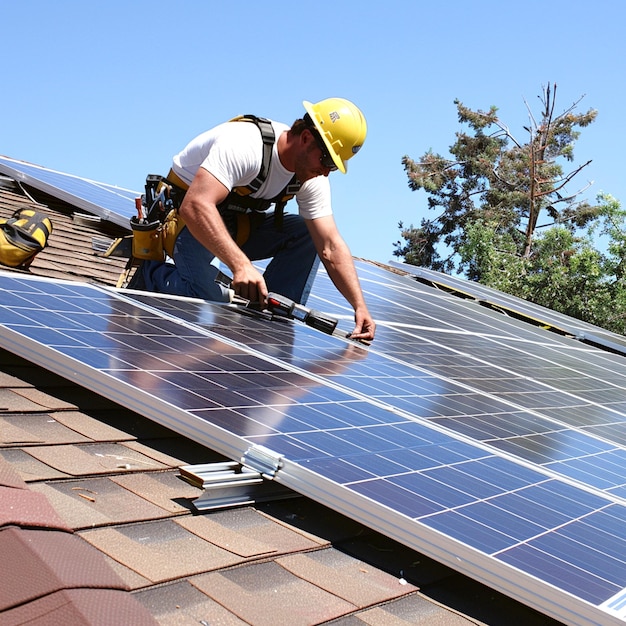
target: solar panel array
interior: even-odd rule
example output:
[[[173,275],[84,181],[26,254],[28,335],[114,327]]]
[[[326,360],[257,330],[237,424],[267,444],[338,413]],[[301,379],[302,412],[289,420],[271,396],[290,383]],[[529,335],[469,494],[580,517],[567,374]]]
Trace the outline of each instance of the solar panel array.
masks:
[[[256,318],[224,305],[0,273],[0,345],[130,408],[260,472],[563,622],[574,624],[619,624],[626,618],[626,393],[626,342],[621,337],[467,281],[397,263],[404,275],[359,262],[358,272],[379,331],[370,349],[289,321]],[[0,172],[125,227],[133,213],[136,193],[0,156]],[[352,330],[352,311],[321,271],[308,304],[340,317],[340,330]]]
[[[251,317],[229,306],[136,292],[119,292],[87,285],[0,274],[0,317],[2,346],[96,391],[234,459],[243,459],[276,481],[332,507],[559,620],[574,624],[622,623],[626,615],[626,563],[625,388],[626,366],[623,357],[525,323],[372,265],[358,263],[358,272],[379,332],[370,348],[292,322]],[[341,330],[352,330],[351,310],[336,293],[327,276],[320,271],[309,304],[339,316]]]
[[[136,214],[135,199],[141,193],[119,187],[60,172],[25,162],[0,156],[0,174],[5,174],[17,181],[22,182],[102,218],[129,229],[129,219]]]

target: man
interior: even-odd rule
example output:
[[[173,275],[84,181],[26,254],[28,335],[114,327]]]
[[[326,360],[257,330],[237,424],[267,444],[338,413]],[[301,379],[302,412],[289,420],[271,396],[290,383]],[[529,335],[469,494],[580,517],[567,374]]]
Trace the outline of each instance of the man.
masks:
[[[218,271],[213,262],[216,257],[232,271],[232,287],[239,296],[255,302],[265,302],[269,291],[274,291],[305,305],[321,259],[334,284],[355,310],[355,326],[351,337],[365,341],[374,339],[375,324],[367,308],[350,251],[337,229],[332,213],[328,174],[336,169],[346,173],[346,161],[359,151],[366,137],[366,120],[354,103],[340,98],[330,98],[317,103],[303,102],[307,114],[290,126],[266,120],[265,136],[260,125],[249,118],[224,123],[198,136],[175,157],[167,181],[185,195],[178,212],[185,225],[176,239],[172,255],[174,263],[143,261],[142,272],[146,288],[152,291],[224,301],[226,291],[213,281]],[[267,211],[269,201],[280,203],[281,196],[288,192],[290,182],[295,190],[300,215],[286,214],[277,219],[274,212]],[[253,266],[252,261],[272,258],[263,275]],[[264,149],[270,164],[263,176],[259,173],[265,165]],[[256,179],[257,189],[250,194],[250,187]]]

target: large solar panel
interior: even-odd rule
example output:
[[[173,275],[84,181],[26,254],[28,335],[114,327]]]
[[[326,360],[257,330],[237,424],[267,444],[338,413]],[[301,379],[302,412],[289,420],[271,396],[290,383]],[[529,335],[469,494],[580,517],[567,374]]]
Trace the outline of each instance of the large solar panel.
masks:
[[[17,181],[22,182],[102,218],[129,229],[129,219],[136,214],[135,203],[134,199],[141,193],[119,187],[56,171],[36,165],[0,156],[0,173],[7,175]]]
[[[545,333],[545,347],[537,338],[530,348],[509,330],[513,344],[496,337],[483,337],[462,332],[444,334],[434,327],[417,335],[406,324],[399,330],[382,321],[377,341],[365,359],[356,358],[334,371],[331,366],[321,367],[327,348],[324,341],[317,338],[294,355],[293,342],[287,341],[283,329],[275,336],[251,321],[239,326],[223,324],[215,330],[223,336],[235,340],[262,353],[321,376],[329,382],[414,415],[507,451],[525,461],[548,466],[554,471],[578,479],[590,456],[595,463],[605,462],[609,465],[593,484],[612,493],[624,493],[626,479],[619,470],[626,460],[622,447],[626,440],[623,420],[625,371],[619,361],[611,372],[613,357],[588,348],[563,354],[564,339]],[[139,299],[197,325],[213,330],[203,319],[203,304],[163,300],[142,294]],[[530,341],[536,331],[516,321],[524,341]],[[467,358],[466,351],[472,341],[480,352],[480,357]],[[397,307],[409,307],[399,294],[393,298]],[[560,451],[557,457],[548,450],[542,457],[538,450],[551,447]],[[375,350],[380,341],[386,347],[384,355]],[[330,364],[340,363],[333,353]]]
[[[418,279],[462,296],[474,298],[484,304],[494,307],[507,314],[521,317],[538,324],[549,326],[558,331],[575,336],[576,338],[626,354],[626,337],[595,326],[514,296],[493,289],[479,283],[467,281],[459,277],[447,275],[433,270],[401,263],[393,262],[392,266],[408,273]]]
[[[624,488],[624,381],[626,366],[621,357],[494,313],[372,266],[359,263],[359,275],[380,331],[369,349],[298,324],[248,317],[227,306],[179,298],[101,289],[93,286],[0,274],[1,346],[93,389],[232,458],[244,457],[250,466],[285,484],[564,622],[574,624],[619,624],[626,616],[626,504]],[[326,275],[319,275],[310,304],[341,316],[340,327],[351,330],[351,312],[334,295]]]

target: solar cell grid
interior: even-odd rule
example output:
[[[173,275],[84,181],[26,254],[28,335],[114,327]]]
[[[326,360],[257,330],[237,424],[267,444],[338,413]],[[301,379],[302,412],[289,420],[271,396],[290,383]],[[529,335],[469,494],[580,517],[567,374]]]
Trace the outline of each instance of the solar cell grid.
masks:
[[[626,465],[626,452],[622,449],[614,449],[602,454],[596,454],[578,458],[573,458],[559,464],[558,472],[591,485],[601,490],[618,495],[626,486],[626,477],[623,472]]]
[[[573,381],[571,367],[581,368],[589,363],[589,350],[571,350],[558,355],[558,362],[553,366],[541,366],[541,380],[558,389],[575,392],[582,399],[575,399],[552,391],[537,392],[537,381],[532,379],[537,371],[537,361],[534,352],[526,367],[524,357],[511,360],[506,366],[520,369],[522,375],[509,380],[507,397],[501,376],[477,384],[478,376],[472,375],[472,366],[467,367],[466,382],[474,387],[506,398],[518,405],[547,412],[547,417],[555,417],[574,426],[580,426],[582,416],[593,423],[596,416],[596,422],[623,420],[623,401],[622,372],[608,372],[608,376],[617,382],[615,387],[605,384],[607,363],[605,355],[592,354],[592,359],[598,366],[597,378],[590,378],[588,368],[585,377],[581,374]],[[538,463],[550,463],[550,467],[577,480],[585,481],[585,472],[576,470],[579,465],[585,466],[590,463],[602,466],[606,457],[616,453],[611,445],[601,454],[594,454],[591,459],[576,459],[578,455],[589,454],[571,447],[565,461],[553,462],[555,457],[563,457],[562,440],[554,439],[545,447],[548,452],[545,456],[538,453],[536,440],[529,440],[519,447],[506,441],[500,445],[519,456]],[[593,472],[589,474],[589,483],[617,494],[623,491],[623,479],[605,470],[599,477],[593,477]],[[492,359],[502,352],[497,346],[488,350],[471,336],[470,341],[481,358]],[[457,364],[445,367],[441,366],[435,370],[457,380],[462,380]],[[419,355],[418,364],[423,365],[423,354],[420,350],[407,348],[406,343],[400,355],[410,354]],[[606,403],[612,396],[615,400],[614,412],[607,411],[605,407],[594,406],[591,402]],[[439,341],[462,352],[465,346],[451,344],[449,338],[441,333]],[[459,420],[450,419],[445,423],[458,432],[468,432],[459,427]],[[547,343],[562,345],[564,340],[558,338]],[[550,368],[555,373],[548,382]],[[418,410],[421,415],[425,414],[420,405]],[[555,359],[555,354],[548,354],[548,358]],[[393,351],[397,357],[401,351]],[[539,345],[545,341],[534,341]],[[523,392],[525,388],[533,393]],[[588,432],[601,432],[596,429]],[[603,429],[605,435],[610,431]],[[572,419],[574,410],[577,415]],[[622,442],[621,437],[615,444]]]
[[[389,283],[390,272],[370,264],[359,262],[358,267],[363,288],[367,296],[369,306],[375,312],[374,317],[378,320],[392,320],[396,322],[401,318],[414,326],[431,327],[438,331],[455,329],[459,332],[491,336],[500,336],[520,340],[532,339],[550,343],[558,340],[558,335],[546,332],[539,335],[534,328],[513,318],[484,307],[474,300],[463,300],[441,291],[434,290],[421,284],[406,276],[394,276],[393,282]],[[328,287],[324,289],[327,298],[332,299],[332,288]],[[319,288],[316,283],[315,290],[317,295]]]
[[[611,506],[611,500],[598,492],[562,483],[547,472],[520,464],[489,447],[435,428],[420,416],[392,408],[390,390],[398,373],[416,384],[406,398],[425,401],[439,413],[463,414],[469,404],[458,401],[463,393],[480,400],[477,414],[510,412],[513,407],[407,362],[403,363],[372,350],[349,350],[341,340],[322,335],[302,325],[270,324],[245,318],[225,308],[210,314],[211,305],[196,305],[196,323],[174,319],[109,292],[86,286],[64,286],[64,297],[49,316],[39,301],[38,280],[22,280],[18,286],[0,276],[0,285],[28,302],[17,307],[0,304],[4,345],[35,359],[46,358],[68,377],[73,366],[85,384],[93,376],[95,388],[235,458],[251,444],[263,444],[284,458],[276,480],[298,483],[303,471],[309,476],[305,487],[314,495],[320,488],[344,511],[353,506],[391,535],[452,564],[462,554],[461,562],[477,564],[473,574],[479,578],[494,576],[515,596],[525,589],[541,607],[556,611],[563,599],[551,600],[549,591],[534,592],[524,573],[530,571],[534,580],[549,580],[557,590],[577,590],[568,611],[583,614],[590,608],[584,602],[605,603],[624,588],[623,557],[615,553],[603,578],[581,566],[583,559],[595,564],[601,551],[591,545],[573,551],[570,559],[560,539],[554,541],[554,554],[540,552],[551,547],[545,540],[566,527],[571,534],[587,532],[583,518]],[[470,507],[485,503],[517,516],[506,504],[513,495],[519,497],[520,517],[542,527],[540,534],[501,532],[501,517],[490,521]],[[350,389],[352,382],[381,371],[378,399]],[[74,334],[96,328],[105,335],[104,343],[88,345]],[[260,341],[250,348],[241,340],[263,331],[267,347],[262,354]],[[226,326],[240,342],[218,334]],[[520,570],[508,570],[504,563],[515,563]],[[536,565],[539,554],[547,572]],[[513,493],[508,483],[520,480]],[[493,559],[487,566],[480,555]],[[208,320],[204,330],[197,320]],[[327,463],[334,482],[326,476]],[[578,588],[587,580],[585,594]],[[27,339],[36,336],[37,346]]]
[[[585,378],[591,394],[602,393],[602,397],[606,398],[604,391],[609,385],[616,385],[614,391],[624,397],[622,393],[625,373],[621,364],[615,365],[603,355],[591,350],[565,351],[555,342],[551,345],[543,345],[539,342],[534,342],[530,348],[524,343],[511,341],[504,343],[496,338],[481,337],[477,338],[462,333],[457,336],[436,332],[431,333],[424,329],[403,328],[395,340],[396,344],[403,343],[404,347],[400,355],[402,359],[410,362],[412,353],[414,357],[413,362],[421,363],[425,338],[458,353],[457,358],[465,359],[473,363],[477,361],[488,363],[502,370],[509,371],[520,380],[528,377],[537,379],[537,367],[541,365],[542,375],[550,376],[550,367],[556,374],[550,380],[557,386],[559,378],[565,381],[565,387],[571,386],[570,377],[574,371]],[[437,371],[437,365],[431,357],[428,363],[429,369]],[[595,387],[590,386],[595,380]]]
[[[372,348],[364,359],[361,353],[346,360],[329,353],[325,341],[315,344],[315,332],[303,326],[293,326],[288,333],[290,346],[304,345],[299,358],[291,359],[285,347],[278,353],[284,361],[309,373],[323,378],[352,393],[362,394],[418,418],[429,419],[455,432],[469,436],[528,462],[549,467],[555,472],[574,478],[574,472],[567,462],[586,454],[596,454],[598,448],[608,455],[616,446],[597,441],[592,434],[577,433],[565,427],[579,425],[567,411],[574,405],[580,405],[582,401],[552,388],[529,374],[537,372],[537,362],[531,369],[532,356],[529,352],[522,355],[529,366],[529,373],[523,375],[507,374],[513,378],[498,380],[496,367],[490,380],[481,379],[481,385],[471,378],[471,365],[467,365],[467,380],[463,380],[448,368],[445,372],[450,378],[431,375],[410,365],[422,366],[419,349],[404,357],[395,356],[393,362]],[[220,321],[220,332],[268,355],[277,355],[277,347],[274,340],[275,330],[266,330],[268,322],[243,318],[245,322],[237,332],[221,331],[229,325]],[[524,433],[503,433],[501,437],[485,436],[480,430],[467,428],[467,416],[479,416],[485,421],[498,414],[519,417],[518,429],[524,426]],[[183,316],[190,321],[203,319],[201,303],[186,303]],[[574,436],[588,441],[589,452],[563,445],[564,438]],[[604,483],[610,492],[620,488],[623,482],[615,476],[606,476]],[[545,407],[562,410],[559,423],[551,419],[549,414],[541,414]],[[334,365],[328,369],[318,364],[325,359]],[[538,411],[537,415],[517,411],[521,408]],[[176,312],[176,302],[167,303],[170,312]],[[552,369],[565,379],[561,369],[555,364]],[[151,302],[151,296],[141,295],[140,300]],[[584,475],[578,472],[575,479],[584,481]],[[455,354],[448,346],[448,359]],[[429,368],[436,373],[438,368],[430,363]],[[622,417],[611,413],[611,421]],[[563,431],[565,435],[555,436],[554,431]],[[604,411],[597,414],[600,418],[608,416]],[[468,357],[464,361],[471,363],[476,360]],[[593,485],[597,487],[600,481],[593,479]],[[282,340],[285,332],[280,324]],[[546,440],[540,445],[541,435]]]
[[[626,425],[623,421],[618,423],[606,424],[601,426],[585,428],[585,431],[592,433],[617,443],[622,447],[626,447]]]

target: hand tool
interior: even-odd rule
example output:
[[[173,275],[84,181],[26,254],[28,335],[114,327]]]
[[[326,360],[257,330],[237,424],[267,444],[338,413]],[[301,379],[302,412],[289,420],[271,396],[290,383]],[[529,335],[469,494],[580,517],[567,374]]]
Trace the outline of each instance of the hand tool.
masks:
[[[338,321],[324,313],[307,307],[277,293],[269,292],[265,309],[258,303],[254,303],[235,295],[232,289],[232,281],[224,272],[219,271],[214,281],[230,291],[230,302],[247,309],[265,314],[270,314],[298,320],[311,327],[331,335],[335,331]]]

